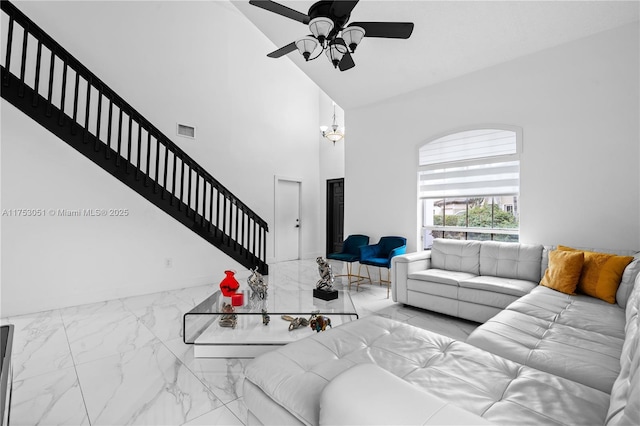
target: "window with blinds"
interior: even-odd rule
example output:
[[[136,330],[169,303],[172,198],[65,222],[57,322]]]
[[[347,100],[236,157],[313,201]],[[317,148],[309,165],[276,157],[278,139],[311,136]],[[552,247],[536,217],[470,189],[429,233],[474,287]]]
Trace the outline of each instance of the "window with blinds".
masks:
[[[438,237],[461,239],[491,239],[505,241],[518,241],[519,223],[519,188],[520,166],[519,162],[520,142],[519,132],[502,129],[476,129],[448,135],[429,142],[419,149],[418,196],[422,211],[422,230],[424,248],[428,248],[433,238]]]

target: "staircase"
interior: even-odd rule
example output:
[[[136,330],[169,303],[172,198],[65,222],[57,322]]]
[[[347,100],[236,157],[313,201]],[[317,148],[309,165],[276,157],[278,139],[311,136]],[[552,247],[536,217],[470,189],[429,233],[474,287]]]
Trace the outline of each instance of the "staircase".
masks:
[[[3,98],[159,208],[247,268],[257,268],[264,275],[269,274],[266,259],[266,243],[267,223],[235,196],[102,81],[8,1],[1,0],[3,24],[8,20],[4,62],[1,67],[1,94]]]

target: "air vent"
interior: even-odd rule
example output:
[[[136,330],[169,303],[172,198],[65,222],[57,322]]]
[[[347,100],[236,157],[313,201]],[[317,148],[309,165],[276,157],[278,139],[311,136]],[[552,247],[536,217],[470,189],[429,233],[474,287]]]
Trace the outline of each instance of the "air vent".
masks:
[[[177,135],[180,136],[187,137],[193,139],[195,139],[195,132],[196,130],[194,126],[191,126],[177,123]]]

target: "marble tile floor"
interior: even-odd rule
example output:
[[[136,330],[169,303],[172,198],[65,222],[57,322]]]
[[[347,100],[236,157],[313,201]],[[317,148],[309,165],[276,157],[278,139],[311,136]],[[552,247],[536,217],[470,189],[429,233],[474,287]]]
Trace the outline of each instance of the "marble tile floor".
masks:
[[[182,343],[182,315],[218,288],[213,284],[126,298],[2,319],[2,323],[14,323],[13,364],[14,368],[11,425],[244,425],[247,417],[242,395],[243,370],[248,359],[211,359],[193,358],[193,346]],[[399,320],[455,338],[464,340],[478,324],[398,304],[386,298],[386,287],[375,283],[361,285],[358,293],[353,285],[350,293],[360,316],[379,315]],[[267,279],[271,288],[295,289],[312,287],[318,279],[316,260],[301,260],[272,264]],[[336,287],[346,289],[345,278],[336,278]],[[236,274],[241,284],[246,283],[248,272]],[[337,261],[333,265],[336,274],[340,273],[344,266]]]

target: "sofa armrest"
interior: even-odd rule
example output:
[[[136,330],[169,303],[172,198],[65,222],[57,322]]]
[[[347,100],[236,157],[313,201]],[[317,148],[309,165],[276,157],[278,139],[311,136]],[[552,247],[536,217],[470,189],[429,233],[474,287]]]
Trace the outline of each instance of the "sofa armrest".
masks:
[[[427,266],[416,266],[420,269],[417,270],[429,269],[430,265],[431,254],[432,254],[431,250],[423,250],[425,251],[416,252],[405,254],[399,255],[394,258],[395,261],[405,263],[409,263],[413,264],[417,262],[422,262],[422,265],[429,265]]]
[[[320,425],[370,425],[374,424],[417,425],[486,425],[491,424],[483,418],[451,404],[403,380],[374,364],[360,364],[338,375],[321,392],[319,420]]]
[[[415,272],[431,268],[431,249],[425,251],[417,252],[396,256],[392,258],[391,278],[392,298],[395,302],[408,303],[407,286],[408,275]]]

